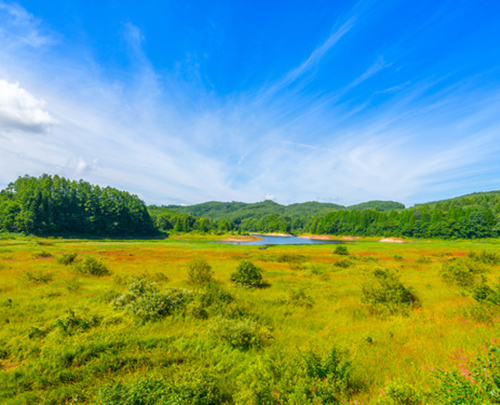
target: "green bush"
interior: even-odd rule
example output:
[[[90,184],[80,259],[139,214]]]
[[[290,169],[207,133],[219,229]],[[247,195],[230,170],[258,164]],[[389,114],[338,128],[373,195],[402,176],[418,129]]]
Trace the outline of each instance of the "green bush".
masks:
[[[77,258],[78,254],[73,252],[69,252],[63,254],[56,259],[57,262],[64,265],[68,265],[72,264],[75,260]]]
[[[229,403],[230,398],[222,394],[215,379],[204,374],[198,375],[182,375],[178,381],[172,381],[168,383],[164,381],[150,378],[136,381],[130,384],[117,383],[100,391],[97,405],[214,405],[218,404]]]
[[[305,289],[302,289],[290,291],[289,296],[283,301],[288,305],[299,307],[306,307],[310,308],[314,306],[314,301],[312,297],[306,293]]]
[[[375,405],[421,405],[426,403],[426,395],[420,390],[405,382],[393,381],[388,383],[384,389],[384,395],[375,402]]]
[[[110,270],[104,264],[93,257],[87,255],[84,260],[78,263],[75,267],[76,270],[82,274],[88,275],[99,276],[105,276],[111,274]]]
[[[479,276],[487,271],[488,268],[478,263],[468,260],[452,260],[443,264],[440,273],[441,276],[444,281],[451,284],[455,284],[461,287],[473,287],[479,280]]]
[[[471,251],[468,253],[467,257],[475,261],[490,265],[499,265],[500,263],[500,255],[494,252],[489,252],[485,250],[483,250],[479,253]]]
[[[436,404],[462,404],[479,405],[499,403],[500,393],[500,355],[497,348],[490,347],[486,355],[478,355],[475,360],[467,369],[463,369],[460,373],[456,371],[446,371],[440,370],[434,374],[437,379],[433,391],[433,398]]]
[[[339,245],[334,249],[333,253],[337,255],[348,255],[350,254],[347,248],[347,246],[343,245]]]
[[[477,301],[481,303],[486,302],[496,305],[500,305],[500,283],[493,287],[490,287],[483,279],[483,282],[475,287],[472,293],[472,297]]]
[[[189,280],[192,284],[206,284],[211,282],[213,278],[213,272],[211,267],[205,260],[201,259],[192,259],[187,265]]]
[[[429,258],[423,255],[420,255],[415,261],[415,263],[422,264],[428,264],[432,263],[432,260]]]
[[[420,300],[411,287],[407,287],[401,283],[399,274],[393,271],[385,269],[378,269],[373,272],[374,282],[367,283],[362,288],[363,300],[370,308],[376,312],[380,309],[390,313],[401,312],[405,312],[410,309],[420,306]]]
[[[96,316],[89,316],[85,317],[77,314],[72,310],[68,310],[67,315],[64,317],[57,319],[54,325],[59,328],[64,334],[71,335],[76,332],[80,332],[85,331],[100,324],[100,318]]]
[[[276,259],[277,262],[281,263],[300,264],[306,261],[307,261],[307,257],[303,255],[299,254],[288,253],[284,253],[284,254],[279,255]]]
[[[50,252],[43,250],[41,251],[40,251],[33,253],[33,258],[44,258],[53,257],[53,256]]]
[[[262,285],[263,280],[262,273],[262,269],[249,261],[243,260],[239,264],[235,272],[231,276],[231,281],[236,284],[241,286],[250,287],[258,287]]]
[[[210,331],[216,340],[226,343],[235,348],[242,350],[247,350],[251,348],[259,348],[269,343],[272,339],[272,334],[269,329],[261,326],[254,321],[247,319],[230,319],[219,316],[214,318],[210,325]]]
[[[52,281],[53,281],[54,275],[52,272],[50,272],[43,270],[35,270],[31,271],[28,270],[24,271],[24,276],[26,280],[35,284],[46,284]]]
[[[347,351],[335,347],[324,353],[319,353],[314,351],[310,351],[304,355],[304,359],[306,375],[314,380],[316,384],[310,384],[317,389],[316,395],[320,397],[326,403],[338,403],[339,398],[339,394],[346,394],[354,388],[353,383],[353,369],[351,361],[349,360]]]
[[[194,298],[192,291],[175,289],[171,288],[161,292],[156,288],[156,283],[152,283],[146,280],[133,280],[130,285],[128,292],[116,298],[113,303],[116,308],[123,308],[140,320],[144,322],[157,320],[181,311],[186,308],[187,304]]]

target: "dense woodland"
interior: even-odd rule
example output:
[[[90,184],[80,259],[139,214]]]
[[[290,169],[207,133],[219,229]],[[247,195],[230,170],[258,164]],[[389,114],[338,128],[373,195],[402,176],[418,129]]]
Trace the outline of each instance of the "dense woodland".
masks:
[[[73,181],[57,176],[43,175],[37,178],[28,176],[19,177],[16,181],[0,192],[0,229],[4,231],[40,235],[63,236],[81,235],[96,236],[151,236],[157,232],[145,205],[137,196],[109,187],[102,188],[83,181]]]
[[[285,206],[269,200],[251,204],[239,202],[210,202],[189,206],[147,206],[137,196],[109,187],[102,188],[83,181],[71,181],[59,176],[43,175],[37,178],[28,176],[21,177],[0,192],[0,231],[50,236],[107,236],[111,237],[154,236],[161,234],[190,232],[209,233],[224,233],[271,232],[366,236],[396,236],[422,238],[464,239],[498,237],[500,226],[500,192],[476,193],[452,199],[405,208],[403,204],[390,201],[372,201],[347,207],[331,203],[309,202]]]

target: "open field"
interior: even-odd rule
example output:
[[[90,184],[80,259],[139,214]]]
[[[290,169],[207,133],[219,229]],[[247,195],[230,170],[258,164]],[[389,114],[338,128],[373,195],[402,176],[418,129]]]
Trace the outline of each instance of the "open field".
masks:
[[[400,404],[435,403],[430,393],[438,382],[435,371],[442,368],[468,375],[470,362],[490,345],[497,345],[500,318],[497,306],[482,304],[472,297],[475,287],[486,282],[493,287],[500,276],[500,265],[474,259],[468,252],[496,253],[500,246],[492,242],[423,241],[401,244],[362,241],[346,245],[350,255],[333,254],[333,245],[273,246],[263,250],[256,246],[237,246],[215,243],[164,241],[103,241],[28,239],[0,240],[0,404],[48,403],[166,403],[170,404],[253,403],[374,403]],[[373,271],[377,269],[387,269],[399,272],[401,284],[410,288],[418,299],[415,305],[379,305],[368,302],[364,292],[378,284]],[[264,285],[260,288],[244,288],[231,283],[231,275],[242,260],[249,260],[263,269]],[[444,281],[439,271],[448,263],[461,263],[473,260],[480,267],[473,282],[468,285]],[[71,251],[80,258],[93,257],[108,267],[110,274],[89,275],[77,264],[63,265],[56,260]],[[190,283],[187,264],[194,259],[204,259],[212,268],[215,287]],[[131,387],[150,393],[163,392],[167,397],[150,402],[123,402],[120,395]],[[397,383],[414,393],[415,402],[397,402],[387,396],[387,387]],[[162,291],[175,292],[179,304],[154,312]],[[319,372],[327,367],[327,358],[334,350],[344,371]],[[150,287],[153,295],[132,298],[132,280],[142,280],[143,293]],[[326,402],[324,391],[333,390]]]

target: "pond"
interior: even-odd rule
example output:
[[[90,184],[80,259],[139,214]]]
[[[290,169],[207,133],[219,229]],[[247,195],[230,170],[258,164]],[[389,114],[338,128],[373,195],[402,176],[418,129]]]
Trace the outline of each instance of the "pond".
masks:
[[[228,243],[235,245],[300,245],[323,244],[340,244],[345,243],[341,241],[327,240],[317,240],[306,238],[300,238],[296,236],[272,236],[256,234],[252,234],[259,237],[264,239],[262,240],[251,241],[245,242],[223,242]]]

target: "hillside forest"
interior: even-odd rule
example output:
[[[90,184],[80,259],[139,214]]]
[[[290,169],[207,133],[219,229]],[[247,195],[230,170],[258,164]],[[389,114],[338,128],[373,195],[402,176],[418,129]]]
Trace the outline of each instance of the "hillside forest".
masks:
[[[477,193],[451,199],[421,204],[406,209],[402,203],[390,201],[372,201],[347,207],[333,203],[310,202],[282,205],[270,200],[256,203],[230,202],[208,202],[191,206],[169,205],[163,206],[147,205],[135,195],[109,187],[96,186],[82,180],[77,181],[45,174],[39,177],[24,176],[19,178],[0,192],[0,230],[4,232],[16,232],[44,236],[142,237],[165,236],[170,233],[264,233],[275,232],[295,234],[310,234],[366,236],[389,236],[419,238],[461,239],[498,238],[500,226],[500,191]]]

